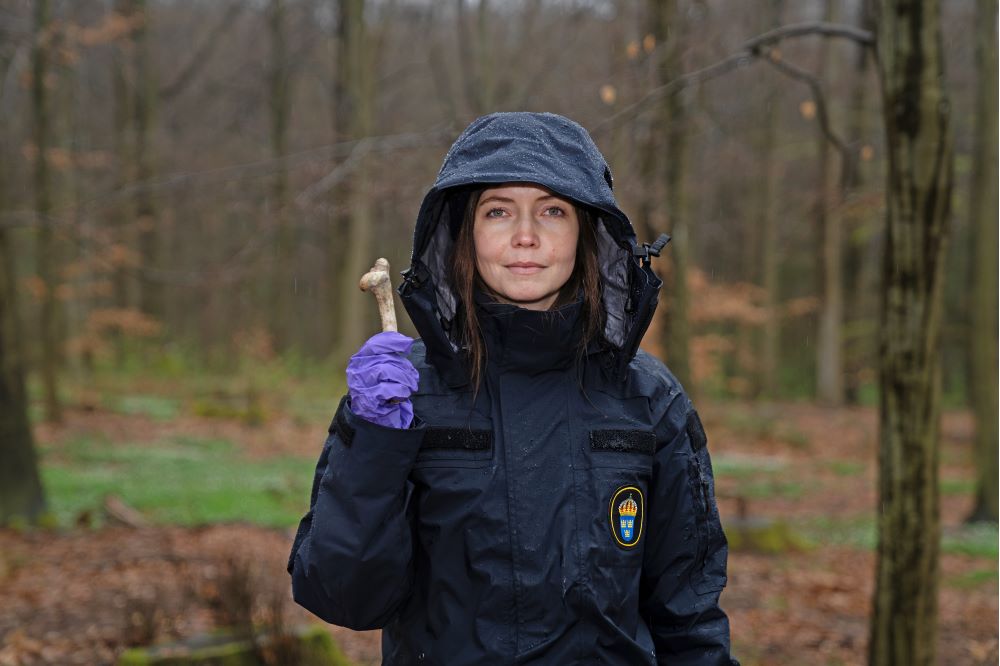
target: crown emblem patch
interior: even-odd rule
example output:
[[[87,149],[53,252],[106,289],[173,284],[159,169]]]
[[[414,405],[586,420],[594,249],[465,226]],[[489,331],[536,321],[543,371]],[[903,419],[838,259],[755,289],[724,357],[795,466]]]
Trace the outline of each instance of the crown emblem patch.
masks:
[[[637,486],[624,486],[617,489],[612,496],[609,507],[609,517],[611,532],[617,544],[627,548],[635,546],[639,541],[641,537],[644,519],[644,499],[642,491]]]

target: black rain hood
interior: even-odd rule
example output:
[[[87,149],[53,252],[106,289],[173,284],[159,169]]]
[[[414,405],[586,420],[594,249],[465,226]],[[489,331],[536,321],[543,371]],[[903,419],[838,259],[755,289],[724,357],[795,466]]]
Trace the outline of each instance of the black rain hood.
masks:
[[[501,112],[479,117],[460,134],[446,155],[435,182],[423,200],[416,222],[411,264],[398,291],[404,305],[427,348],[427,356],[450,385],[459,386],[467,382],[455,319],[461,304],[448,279],[452,247],[472,188],[494,184],[523,181],[538,184],[562,197],[590,208],[596,221],[604,319],[602,366],[611,378],[621,379],[655,311],[661,281],[649,267],[649,256],[656,256],[669,239],[665,234],[653,244],[638,245],[631,222],[617,204],[612,191],[613,179],[606,161],[586,130],[574,121],[553,113]]]

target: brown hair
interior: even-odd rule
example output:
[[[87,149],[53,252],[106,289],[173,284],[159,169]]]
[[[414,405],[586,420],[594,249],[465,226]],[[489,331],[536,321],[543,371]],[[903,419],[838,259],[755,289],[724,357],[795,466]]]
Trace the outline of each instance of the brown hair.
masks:
[[[471,381],[474,391],[478,392],[486,356],[486,350],[479,324],[473,294],[476,286],[486,292],[490,291],[481,278],[476,267],[476,255],[473,234],[475,212],[484,187],[470,192],[452,252],[449,278],[454,291],[463,306],[458,312],[459,340],[465,346]],[[572,302],[582,288],[583,294],[583,313],[584,329],[578,350],[578,361],[582,359],[590,342],[599,336],[604,324],[598,256],[596,218],[589,208],[573,204],[580,227],[573,272],[558,294],[553,308]]]

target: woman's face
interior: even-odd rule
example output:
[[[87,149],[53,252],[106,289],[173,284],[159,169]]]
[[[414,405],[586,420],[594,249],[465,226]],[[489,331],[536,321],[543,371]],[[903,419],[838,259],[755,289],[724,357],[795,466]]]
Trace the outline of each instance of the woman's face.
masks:
[[[556,300],[559,292],[573,272],[579,233],[579,223],[574,205],[539,186],[530,184],[514,184],[488,188],[482,192],[475,211],[473,233],[477,269],[483,280],[501,302],[510,303],[534,310],[548,310]]]

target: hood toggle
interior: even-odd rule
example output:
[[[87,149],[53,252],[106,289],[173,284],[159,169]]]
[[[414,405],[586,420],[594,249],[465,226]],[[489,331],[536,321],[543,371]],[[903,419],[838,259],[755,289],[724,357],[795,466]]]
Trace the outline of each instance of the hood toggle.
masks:
[[[638,245],[633,248],[633,256],[640,258],[643,263],[643,267],[650,267],[651,257],[659,257],[663,248],[667,245],[671,238],[668,234],[664,233],[659,235],[657,239],[652,244],[648,243],[642,243],[641,246]]]

